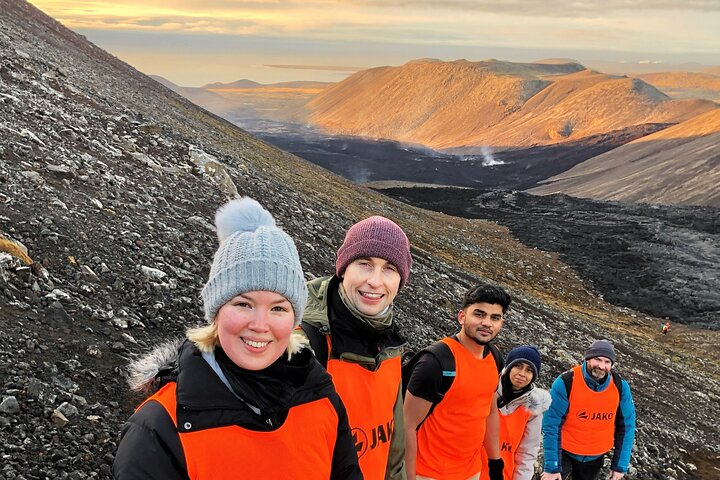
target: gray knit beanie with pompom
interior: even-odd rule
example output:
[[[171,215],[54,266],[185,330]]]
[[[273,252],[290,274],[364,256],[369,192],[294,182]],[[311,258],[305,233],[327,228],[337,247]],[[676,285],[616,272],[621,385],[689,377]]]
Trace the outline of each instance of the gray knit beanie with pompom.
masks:
[[[256,201],[248,197],[244,197],[229,202],[218,209],[215,219],[220,246],[215,254],[208,281],[201,292],[203,300],[206,320],[212,324],[219,309],[226,303],[239,294],[254,291],[269,291],[278,293],[288,299],[293,307],[295,318],[295,326],[300,324],[307,300],[307,289],[297,250],[293,241],[287,233],[277,227],[271,214]]]

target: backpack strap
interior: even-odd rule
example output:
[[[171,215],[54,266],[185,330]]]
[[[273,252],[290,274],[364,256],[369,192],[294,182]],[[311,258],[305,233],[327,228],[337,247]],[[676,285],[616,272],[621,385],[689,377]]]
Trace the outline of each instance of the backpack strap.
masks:
[[[498,376],[502,372],[504,365],[504,360],[498,348],[492,343],[488,343],[488,347],[492,355],[496,365],[498,373]]]
[[[402,393],[404,398],[413,371],[420,358],[425,354],[429,354],[436,358],[440,364],[442,375],[440,390],[436,399],[432,404],[425,418],[418,426],[418,429],[427,417],[432,413],[434,409],[442,400],[451,387],[456,375],[455,364],[455,359],[449,346],[442,341],[438,341],[413,355],[402,367]]]
[[[300,327],[306,335],[318,361],[326,369],[329,358],[330,351],[329,344],[330,339],[329,334],[329,328],[321,327],[317,327],[303,321],[300,326]]]
[[[436,403],[440,401],[451,387],[455,377],[455,359],[449,347],[443,341],[439,341],[414,354],[410,357],[406,352],[403,362],[403,395],[407,387],[412,372],[422,353],[430,353],[437,359],[441,366],[443,376],[442,379],[441,390],[439,393],[440,399]],[[488,346],[495,362],[499,375],[504,365],[504,360],[499,350],[493,343],[489,343]]]
[[[442,400],[451,387],[456,375],[455,362],[454,356],[449,346],[443,342],[437,342],[427,348],[426,351],[433,355],[440,362],[442,373],[442,378],[441,389],[438,393],[439,399],[434,402],[433,407]]]
[[[613,381],[618,391],[619,395],[619,402],[622,402],[622,391],[623,393],[622,385],[622,381],[621,377],[618,373],[613,370],[611,370]],[[620,408],[620,406],[617,407]]]
[[[564,384],[566,391],[566,395],[569,401],[571,389],[572,389],[573,380],[574,374],[572,369],[566,371],[562,373],[560,377]]]
[[[444,396],[450,388],[455,378],[455,360],[451,350],[444,342],[439,341],[415,353],[406,352],[402,368],[402,391],[404,396],[415,366],[423,355],[429,354],[436,358],[441,367],[442,375],[442,382],[438,394],[439,398],[434,404],[438,403]]]

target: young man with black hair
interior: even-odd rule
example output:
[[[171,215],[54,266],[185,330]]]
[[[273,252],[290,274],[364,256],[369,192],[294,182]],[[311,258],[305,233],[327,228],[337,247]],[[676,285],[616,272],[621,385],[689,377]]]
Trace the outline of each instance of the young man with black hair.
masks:
[[[454,370],[446,370],[436,354],[423,351],[412,372],[404,401],[404,417],[406,440],[406,468],[409,480],[435,479],[454,480],[477,480],[482,470],[488,467],[491,480],[503,480],[503,462],[500,455],[498,410],[494,398],[500,369],[495,360],[494,346],[490,342],[500,333],[511,298],[503,289],[486,284],[481,284],[470,289],[464,297],[462,307],[457,316],[461,329],[456,335],[441,340],[454,359]],[[483,445],[488,453],[489,465],[482,465],[481,452]],[[443,377],[454,376],[448,389]]]

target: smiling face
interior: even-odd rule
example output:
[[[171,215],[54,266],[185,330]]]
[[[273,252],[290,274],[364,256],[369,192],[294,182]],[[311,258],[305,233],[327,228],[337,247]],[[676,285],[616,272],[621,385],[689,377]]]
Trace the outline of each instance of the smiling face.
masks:
[[[599,381],[605,378],[605,377],[610,371],[612,366],[612,362],[609,358],[600,356],[586,360],[587,369],[590,374],[594,379]]]
[[[392,303],[399,289],[401,278],[397,268],[386,260],[378,257],[362,257],[354,260],[347,266],[343,275],[342,285],[349,300],[360,313],[369,316],[374,316],[386,310]]]
[[[275,362],[286,351],[294,324],[294,313],[291,303],[280,294],[264,291],[245,292],[233,298],[219,309],[215,319],[218,333],[218,341],[227,355],[236,365],[247,370],[261,370]]]
[[[514,390],[521,390],[531,383],[534,375],[532,367],[527,362],[518,362],[511,367],[509,374],[509,378]]]
[[[470,340],[478,345],[484,346],[497,336],[501,329],[504,321],[502,305],[496,304],[492,304],[481,302],[469,305],[458,313],[458,320],[462,328],[459,335],[461,339]]]

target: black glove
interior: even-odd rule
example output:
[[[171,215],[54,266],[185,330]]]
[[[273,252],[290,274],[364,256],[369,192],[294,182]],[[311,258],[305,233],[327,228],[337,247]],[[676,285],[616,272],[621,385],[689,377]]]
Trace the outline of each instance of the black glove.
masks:
[[[501,457],[498,459],[489,459],[488,462],[489,480],[503,480],[503,475],[504,463]]]

